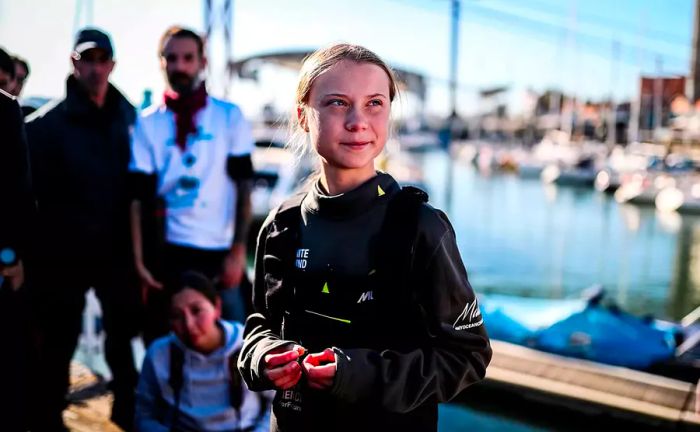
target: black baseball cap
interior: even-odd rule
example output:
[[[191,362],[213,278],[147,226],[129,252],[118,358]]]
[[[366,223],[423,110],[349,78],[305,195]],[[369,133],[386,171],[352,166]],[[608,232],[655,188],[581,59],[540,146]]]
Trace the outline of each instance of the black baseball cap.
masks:
[[[90,49],[95,49],[95,48],[104,50],[111,59],[115,53],[109,36],[102,31],[94,28],[83,28],[77,34],[73,51],[77,56]]]

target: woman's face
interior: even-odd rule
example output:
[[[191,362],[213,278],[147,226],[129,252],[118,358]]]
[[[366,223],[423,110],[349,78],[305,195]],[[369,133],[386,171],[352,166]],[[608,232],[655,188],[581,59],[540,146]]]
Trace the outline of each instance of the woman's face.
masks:
[[[374,159],[381,153],[387,140],[391,102],[389,98],[390,83],[387,73],[380,67],[370,63],[359,63],[347,60],[343,60],[318,77],[312,85],[307,106],[298,112],[301,125],[309,132],[312,144],[321,158],[325,169],[346,170],[356,170],[374,175]]]
[[[171,304],[171,326],[176,335],[189,347],[199,352],[211,352],[220,345],[220,332],[216,323],[221,314],[220,303],[213,305],[202,293],[190,288],[186,288],[173,296]]]

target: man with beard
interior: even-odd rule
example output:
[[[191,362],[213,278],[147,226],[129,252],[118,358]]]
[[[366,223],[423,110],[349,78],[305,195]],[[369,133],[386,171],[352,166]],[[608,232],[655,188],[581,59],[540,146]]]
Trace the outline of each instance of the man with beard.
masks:
[[[67,80],[65,98],[48,104],[27,117],[27,132],[35,193],[39,210],[36,261],[30,281],[41,339],[37,373],[40,387],[34,418],[36,431],[65,430],[62,419],[69,382],[69,367],[81,330],[86,291],[93,286],[102,305],[106,359],[113,376],[110,389],[115,393],[111,420],[129,431],[133,426],[134,389],[138,379],[131,348],[131,339],[139,332],[134,317],[138,312],[138,291],[129,278],[132,263],[129,230],[129,195],[127,186],[130,145],[129,131],[136,117],[134,108],[117,89],[108,82],[115,64],[113,47],[109,36],[98,29],[88,28],[78,32],[72,54],[73,71]]]
[[[167,291],[185,270],[199,271],[216,282],[224,303],[223,313],[226,319],[245,320],[245,314],[240,285],[245,278],[246,258],[246,241],[251,218],[250,197],[252,170],[251,156],[253,141],[249,125],[237,105],[208,96],[202,76],[207,63],[203,50],[204,40],[192,30],[172,26],[161,37],[159,49],[161,67],[167,80],[168,87],[162,104],[147,109],[138,120],[133,134],[131,169],[133,174],[132,231],[135,265],[142,284],[142,294],[148,310],[144,335],[147,342],[168,332]],[[162,232],[162,239],[155,238],[158,232]]]

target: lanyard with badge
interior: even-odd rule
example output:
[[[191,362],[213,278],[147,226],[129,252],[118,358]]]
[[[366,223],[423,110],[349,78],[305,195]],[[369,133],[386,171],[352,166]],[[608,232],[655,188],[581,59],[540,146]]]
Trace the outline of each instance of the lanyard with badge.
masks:
[[[199,191],[201,183],[200,179],[194,174],[194,167],[197,161],[197,158],[193,151],[196,141],[200,140],[202,135],[201,127],[197,127],[196,134],[187,135],[187,143],[184,149],[178,152],[178,147],[174,144],[170,157],[180,157],[185,172],[177,178],[172,189],[165,193],[165,197],[169,208],[173,209],[178,208],[189,208],[194,207],[195,202],[199,195]]]

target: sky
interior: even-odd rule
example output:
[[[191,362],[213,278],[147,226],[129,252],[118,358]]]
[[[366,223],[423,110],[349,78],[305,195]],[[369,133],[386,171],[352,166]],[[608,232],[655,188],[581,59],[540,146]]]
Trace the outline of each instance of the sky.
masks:
[[[483,107],[477,96],[479,90],[505,85],[512,89],[506,101],[517,111],[526,90],[562,89],[583,99],[627,99],[636,94],[639,74],[689,74],[694,0],[462,0],[459,29],[458,72],[459,89],[458,108],[461,113],[471,114]],[[450,40],[450,0],[234,0],[232,56],[236,60],[256,54],[302,48],[312,49],[339,41],[361,44],[373,50],[390,63],[428,76],[427,110],[437,115],[447,114]],[[137,105],[141,103],[144,88],[152,89],[159,100],[164,84],[156,53],[159,36],[171,23],[204,30],[202,0],[0,0],[0,46],[10,52],[19,54],[29,60],[32,70],[23,96],[59,97],[63,94],[65,77],[70,73],[69,57],[75,31],[87,23],[105,30],[113,37],[117,66],[111,80]],[[258,83],[237,79],[229,90],[229,98],[240,104],[247,115],[255,117],[266,102],[282,107],[291,106],[295,85],[295,71],[264,68]],[[216,36],[211,42],[209,87],[214,95],[222,95],[222,60],[227,53]],[[211,0],[219,10],[223,0]]]

